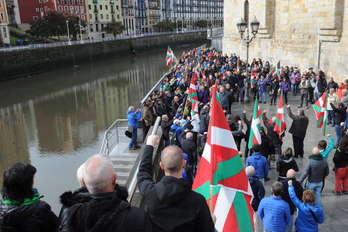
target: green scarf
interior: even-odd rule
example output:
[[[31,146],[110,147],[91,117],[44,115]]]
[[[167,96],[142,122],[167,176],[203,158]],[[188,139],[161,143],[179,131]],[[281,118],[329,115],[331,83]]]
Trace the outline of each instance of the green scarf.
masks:
[[[17,202],[19,201],[13,200],[6,200],[6,199],[1,202],[5,205],[29,205],[34,203],[40,200],[43,196],[34,196],[33,198],[29,199],[30,198],[25,198],[23,202],[21,203]]]
[[[321,160],[323,159],[323,156],[320,154],[311,154],[308,158],[308,159]]]

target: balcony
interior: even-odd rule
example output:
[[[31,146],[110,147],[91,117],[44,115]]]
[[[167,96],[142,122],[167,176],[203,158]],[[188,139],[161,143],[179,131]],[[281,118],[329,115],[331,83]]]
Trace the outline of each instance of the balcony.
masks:
[[[110,0],[110,4],[114,4],[114,0]]]
[[[111,13],[115,13],[115,10],[113,9],[111,9]]]
[[[94,9],[94,13],[97,14],[98,14],[98,10],[96,9]]]

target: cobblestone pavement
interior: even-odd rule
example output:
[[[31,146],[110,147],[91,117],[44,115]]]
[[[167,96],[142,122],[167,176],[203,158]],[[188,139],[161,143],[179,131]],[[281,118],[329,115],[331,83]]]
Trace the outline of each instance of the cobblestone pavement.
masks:
[[[336,196],[332,191],[334,188],[334,184],[335,178],[332,170],[333,166],[332,158],[335,152],[335,148],[330,154],[328,160],[330,172],[329,176],[325,180],[325,186],[322,195],[322,204],[325,214],[325,222],[319,226],[320,231],[340,232],[344,231],[348,231],[348,222],[347,218],[348,208],[348,195]],[[306,114],[309,118],[310,121],[304,143],[304,158],[300,158],[296,159],[300,171],[296,175],[298,180],[306,163],[309,155],[311,154],[312,148],[316,146],[319,140],[327,138],[322,135],[322,130],[316,127],[316,120],[314,110],[310,109]],[[250,103],[234,102],[231,109],[232,115],[239,113],[242,117],[242,113],[245,109],[248,118],[252,113],[254,100],[251,99]],[[270,180],[265,183],[266,196],[271,195],[271,186],[273,182],[277,180],[278,174],[275,169],[275,161],[271,161],[271,167],[269,173]],[[271,118],[276,115],[277,105],[269,105],[270,98],[267,99],[268,104],[260,103],[261,110],[267,110],[267,117]],[[293,114],[297,113],[299,102],[300,104],[300,95],[294,96],[290,93],[288,96],[288,104],[290,104]],[[287,130],[283,142],[284,142],[282,147],[283,151],[287,147],[293,148],[292,143],[292,136]],[[327,133],[331,134],[334,139],[336,139],[334,128],[327,124]],[[285,118],[288,130],[292,122],[286,113],[286,106],[284,106]],[[260,228],[256,231],[262,231],[262,225],[258,217],[257,227]],[[241,147],[244,152],[245,142],[243,141]],[[245,132],[246,128],[245,123],[243,130]],[[304,106],[305,113],[307,111]]]

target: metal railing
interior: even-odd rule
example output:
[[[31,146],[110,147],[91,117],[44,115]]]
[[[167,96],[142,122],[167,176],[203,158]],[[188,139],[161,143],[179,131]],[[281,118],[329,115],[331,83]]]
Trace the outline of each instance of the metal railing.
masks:
[[[129,195],[128,198],[128,202],[132,202],[134,195],[137,189],[137,183],[138,185],[137,178],[137,174],[139,170],[139,166],[142,158],[141,152],[137,159],[130,174],[126,184],[126,189],[127,187]],[[154,126],[150,128],[151,135],[156,135],[161,121],[161,117],[158,116],[156,119]],[[145,142],[146,144],[146,139]]]
[[[101,154],[109,154],[112,149],[117,145],[119,144],[120,134],[119,136],[120,129],[122,129],[126,130],[128,127],[127,125],[128,119],[117,119],[106,131],[104,135],[100,151]]]

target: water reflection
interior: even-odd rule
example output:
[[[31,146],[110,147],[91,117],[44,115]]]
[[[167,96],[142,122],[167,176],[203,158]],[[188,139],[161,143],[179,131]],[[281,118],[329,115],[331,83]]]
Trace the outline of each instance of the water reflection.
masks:
[[[118,118],[126,118],[125,113],[129,105],[138,105],[140,100],[167,69],[165,65],[165,50],[160,52],[131,57],[120,58],[98,62],[36,75],[23,79],[0,83],[0,183],[4,170],[15,162],[31,162],[38,170],[36,177],[35,185],[45,196],[44,200],[51,204],[55,213],[59,211],[58,197],[63,191],[76,189],[77,185],[75,178],[76,169],[90,156],[99,152],[104,131]],[[185,48],[181,48],[177,53],[181,53]]]

